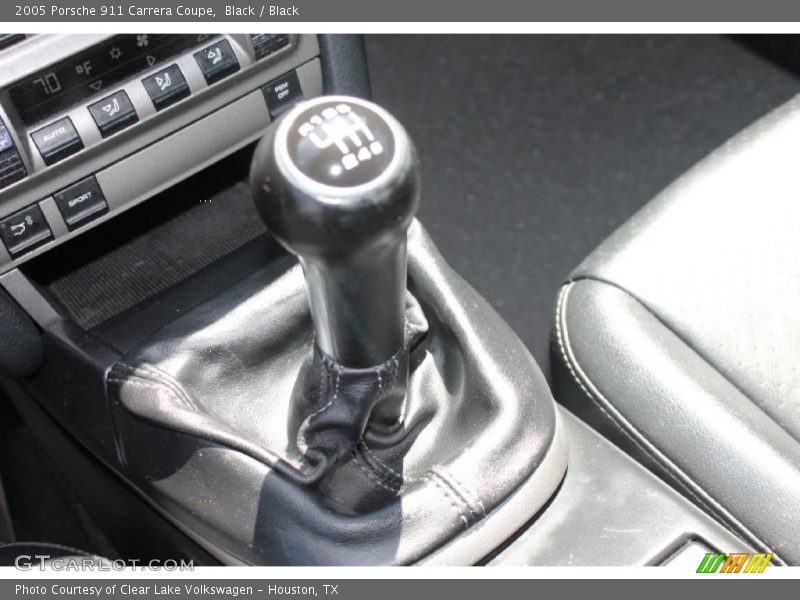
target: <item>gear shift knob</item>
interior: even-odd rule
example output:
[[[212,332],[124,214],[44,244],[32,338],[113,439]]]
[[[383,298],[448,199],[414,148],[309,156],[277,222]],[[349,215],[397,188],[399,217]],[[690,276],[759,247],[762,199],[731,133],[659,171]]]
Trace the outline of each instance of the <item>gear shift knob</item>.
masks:
[[[310,308],[319,348],[345,367],[369,368],[388,360],[404,346],[407,230],[418,206],[420,183],[415,149],[402,126],[385,110],[366,100],[341,96],[325,96],[299,104],[284,115],[256,149],[251,170],[251,188],[257,206],[271,233],[282,245],[299,257],[305,274]]]

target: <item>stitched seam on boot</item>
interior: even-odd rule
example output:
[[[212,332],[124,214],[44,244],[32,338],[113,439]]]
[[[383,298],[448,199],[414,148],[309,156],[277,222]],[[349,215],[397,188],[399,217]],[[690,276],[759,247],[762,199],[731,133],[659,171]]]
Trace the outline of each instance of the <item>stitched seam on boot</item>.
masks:
[[[123,385],[127,383],[131,382],[131,378],[141,381],[149,382],[152,389],[162,390],[167,392],[169,396],[185,407],[194,410],[198,410],[198,408],[189,394],[174,380],[167,375],[154,367],[147,365],[142,365],[136,368],[124,362],[118,362],[115,366],[128,371],[127,378],[117,377],[110,373],[106,380],[110,382],[115,382]]]
[[[486,515],[485,507],[480,499],[479,499],[460,481],[455,477],[453,473],[444,467],[435,466],[432,469],[442,480],[447,481],[454,491],[460,495],[469,509],[475,517],[479,518]]]

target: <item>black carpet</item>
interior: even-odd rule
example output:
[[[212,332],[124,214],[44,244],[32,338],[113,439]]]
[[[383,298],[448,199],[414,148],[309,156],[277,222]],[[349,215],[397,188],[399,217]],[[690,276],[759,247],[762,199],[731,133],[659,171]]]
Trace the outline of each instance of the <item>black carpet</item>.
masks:
[[[548,340],[558,283],[603,239],[656,193],[733,134],[800,91],[799,79],[727,38],[707,36],[370,36],[367,41],[374,97],[403,121],[417,145],[423,166],[423,201],[419,216],[450,264],[481,292],[509,322],[546,370],[548,362]]]
[[[266,227],[258,215],[246,181],[250,156],[246,150],[237,153],[112,220],[32,262],[26,268],[27,273],[42,286],[68,317],[85,329],[91,329],[186,279],[265,232]]]

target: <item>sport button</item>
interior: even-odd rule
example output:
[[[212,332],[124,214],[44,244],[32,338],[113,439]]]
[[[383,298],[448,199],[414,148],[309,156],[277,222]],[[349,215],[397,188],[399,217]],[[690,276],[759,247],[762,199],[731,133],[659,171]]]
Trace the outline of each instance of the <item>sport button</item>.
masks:
[[[105,213],[108,209],[106,200],[94,176],[90,176],[54,194],[54,199],[70,231],[79,226]]]

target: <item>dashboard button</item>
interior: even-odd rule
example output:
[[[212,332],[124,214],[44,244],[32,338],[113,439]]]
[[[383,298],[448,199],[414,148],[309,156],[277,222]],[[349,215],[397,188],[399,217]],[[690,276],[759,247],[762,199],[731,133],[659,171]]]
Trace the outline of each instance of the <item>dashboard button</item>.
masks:
[[[259,60],[268,56],[289,45],[290,40],[288,34],[268,34],[262,33],[260,34],[252,34],[250,35],[253,46],[256,59]]]
[[[126,92],[121,90],[94,103],[87,107],[104,138],[109,136],[139,121],[138,116]]]
[[[19,153],[16,148],[12,138],[2,119],[0,119],[0,190],[24,178],[27,174],[26,170]]]
[[[39,205],[32,205],[0,221],[0,236],[11,256],[16,257],[33,249],[52,239],[52,233]]]
[[[12,147],[0,153],[0,190],[26,177],[27,173],[19,153],[16,149]]]
[[[0,153],[10,148],[14,147],[14,143],[9,131],[5,125],[4,121],[0,118]]]
[[[54,199],[70,231],[83,224],[94,219],[108,211],[107,202],[99,185],[94,176],[90,176],[54,194]]]
[[[193,54],[208,84],[212,84],[233,73],[239,70],[240,66],[237,58],[229,42],[223,39]]]
[[[181,71],[176,63],[167,67],[161,71],[142,80],[142,82],[154,105],[156,110],[160,110],[188,96],[190,92],[188,85]]]
[[[0,34],[0,50],[4,49],[16,43],[25,39],[25,34]]]
[[[276,118],[297,102],[303,99],[303,93],[295,70],[283,76],[272,81],[263,86],[262,89],[272,120]]]
[[[83,149],[83,144],[69,117],[65,117],[31,133],[31,136],[46,164],[51,165]]]

